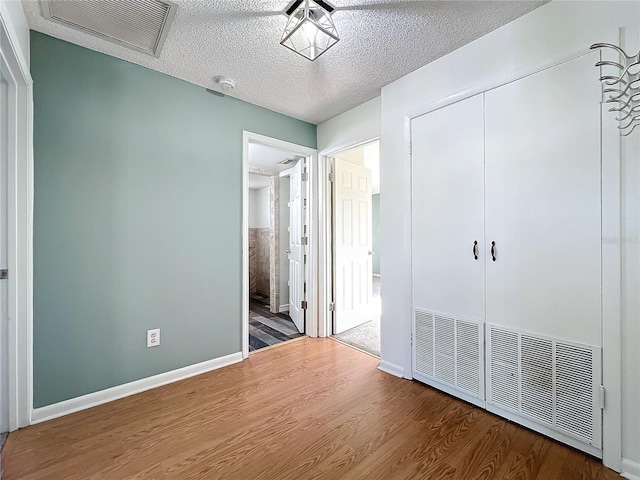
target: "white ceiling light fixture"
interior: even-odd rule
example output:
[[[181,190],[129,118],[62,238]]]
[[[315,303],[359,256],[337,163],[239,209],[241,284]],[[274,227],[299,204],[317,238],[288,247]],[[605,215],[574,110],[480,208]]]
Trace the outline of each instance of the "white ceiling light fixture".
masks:
[[[280,43],[284,46],[312,61],[316,59],[339,41],[339,37],[331,16],[335,8],[322,0],[295,0],[286,11],[289,18]]]

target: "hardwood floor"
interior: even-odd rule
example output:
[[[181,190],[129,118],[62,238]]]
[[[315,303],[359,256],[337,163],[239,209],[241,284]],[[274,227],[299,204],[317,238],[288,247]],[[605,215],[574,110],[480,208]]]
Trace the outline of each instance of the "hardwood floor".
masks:
[[[4,479],[334,479],[537,479],[541,480],[610,479],[621,478],[601,465],[599,461],[421,384],[399,379],[377,370],[378,360],[330,339],[305,339],[253,354],[244,362],[12,433],[3,451]]]

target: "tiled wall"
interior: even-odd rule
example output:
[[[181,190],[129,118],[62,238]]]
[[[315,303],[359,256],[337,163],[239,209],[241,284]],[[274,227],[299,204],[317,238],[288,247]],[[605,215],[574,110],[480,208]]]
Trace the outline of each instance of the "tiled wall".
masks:
[[[268,295],[270,294],[270,228],[249,228],[249,265],[250,295],[257,292]]]

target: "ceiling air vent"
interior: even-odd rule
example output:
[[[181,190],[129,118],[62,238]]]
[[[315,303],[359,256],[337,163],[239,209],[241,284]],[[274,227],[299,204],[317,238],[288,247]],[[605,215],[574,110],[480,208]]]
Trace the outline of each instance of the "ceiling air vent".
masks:
[[[296,156],[292,158],[287,158],[283,160],[278,162],[279,164],[286,165],[297,162],[306,157],[300,156]]]
[[[102,0],[98,1],[78,0],[41,0],[44,18],[126,47],[158,57],[160,53],[171,23],[175,15],[176,5],[166,1],[152,0]]]

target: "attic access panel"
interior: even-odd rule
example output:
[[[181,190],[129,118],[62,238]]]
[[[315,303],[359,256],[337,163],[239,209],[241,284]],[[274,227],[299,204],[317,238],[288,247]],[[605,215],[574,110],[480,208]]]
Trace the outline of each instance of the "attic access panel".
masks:
[[[133,1],[111,0],[92,1],[80,0],[41,0],[42,11],[44,18],[85,33],[159,58],[159,56],[175,14],[177,6],[165,0],[137,0]]]

